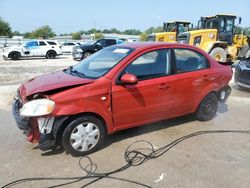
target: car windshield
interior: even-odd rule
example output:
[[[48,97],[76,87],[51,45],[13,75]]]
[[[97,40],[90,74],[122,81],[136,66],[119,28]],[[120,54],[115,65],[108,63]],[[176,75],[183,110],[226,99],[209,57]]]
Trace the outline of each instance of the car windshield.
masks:
[[[69,68],[67,72],[75,75],[81,77],[93,78],[94,79],[98,78],[102,76],[112,69],[112,68],[124,58],[130,54],[133,50],[134,49],[120,46],[111,46],[99,51],[96,53],[83,60],[79,63],[76,65]]]
[[[91,41],[86,41],[82,44],[87,45],[91,45],[95,43],[97,41],[93,40]]]
[[[166,30],[165,28],[166,32],[176,32],[176,23],[168,23]]]

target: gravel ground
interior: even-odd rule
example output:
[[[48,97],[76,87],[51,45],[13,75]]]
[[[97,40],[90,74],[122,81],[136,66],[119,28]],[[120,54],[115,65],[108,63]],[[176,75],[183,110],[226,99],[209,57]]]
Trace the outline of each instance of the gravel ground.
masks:
[[[249,134],[228,134],[215,134],[203,135],[189,139],[179,144],[157,159],[150,160],[140,166],[130,168],[113,176],[142,183],[152,187],[161,188],[169,187],[172,188],[180,187],[178,188],[219,188],[249,188],[250,182],[250,139]],[[38,177],[68,177],[85,175],[79,166],[79,158],[74,158],[62,151],[51,151],[43,152],[39,150],[32,144],[26,141],[25,137],[16,126],[10,111],[11,106],[15,92],[19,85],[26,80],[38,75],[62,69],[76,63],[70,56],[61,56],[60,58],[49,60],[43,58],[33,59],[28,59],[17,61],[4,61],[0,59],[0,142],[0,187],[10,182],[21,178]],[[250,130],[249,116],[250,102],[250,90],[239,90],[231,81],[232,93],[226,104],[220,104],[217,116],[213,120],[206,122],[199,122],[192,118],[187,116],[171,120],[156,123],[122,131],[108,137],[106,146],[101,150],[89,155],[98,168],[96,172],[105,172],[113,170],[120,167],[125,164],[124,156],[124,152],[128,145],[135,141],[142,140],[148,140],[157,148],[165,145],[176,139],[193,132],[204,130]],[[137,188],[142,186],[124,181],[105,178],[89,186],[94,188],[99,187],[116,187],[120,188],[133,187]],[[67,182],[68,181],[35,181],[16,185],[13,187],[47,187]],[[80,187],[87,184],[90,180],[86,180],[63,187]]]
[[[71,55],[64,55],[54,59],[37,58],[23,59],[18,61],[14,61],[10,60],[4,61],[1,57],[0,62],[0,84],[3,85],[17,85],[22,83],[27,80],[39,75],[59,70],[61,70],[69,66],[78,63],[72,59]]]
[[[10,110],[13,100],[13,98],[19,85],[28,80],[36,76],[64,69],[79,62],[72,60],[71,55],[64,55],[60,56],[55,59],[36,58],[22,59],[18,61],[7,60],[7,61],[3,60],[0,52],[0,109],[6,109]]]

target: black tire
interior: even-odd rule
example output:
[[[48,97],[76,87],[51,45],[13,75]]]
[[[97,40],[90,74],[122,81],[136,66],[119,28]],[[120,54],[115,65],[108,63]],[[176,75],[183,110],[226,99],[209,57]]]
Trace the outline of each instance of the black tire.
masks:
[[[11,52],[9,56],[11,60],[19,60],[21,56],[20,52]]]
[[[91,55],[93,54],[90,52],[84,52],[82,58],[83,59],[84,59],[90,56]]]
[[[199,106],[197,111],[196,112],[196,118],[201,121],[206,121],[210,120],[216,115],[218,107],[218,99],[216,95],[217,94],[212,93],[208,95],[201,101],[201,102]]]
[[[49,59],[54,59],[56,56],[56,52],[54,51],[48,51],[46,55],[46,58]]]
[[[104,139],[106,134],[104,126],[102,122],[102,121],[95,117],[91,116],[83,116],[78,118],[77,118],[68,125],[65,129],[62,136],[62,144],[66,152],[71,154],[73,156],[81,156],[94,152],[104,144]],[[84,134],[80,133],[84,132]],[[94,143],[96,144],[91,144]]]
[[[226,53],[224,49],[219,47],[217,47],[213,49],[212,50],[210,53],[210,54],[216,61],[225,62],[226,62],[227,58],[226,57]]]

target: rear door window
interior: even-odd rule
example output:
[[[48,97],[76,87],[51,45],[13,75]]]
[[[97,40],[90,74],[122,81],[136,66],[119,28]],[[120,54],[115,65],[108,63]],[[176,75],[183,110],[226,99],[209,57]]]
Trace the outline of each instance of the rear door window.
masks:
[[[194,71],[202,69],[208,68],[209,66],[208,60],[201,54],[192,50],[188,49],[174,49],[175,56],[176,68],[177,73],[182,73],[187,72]]]

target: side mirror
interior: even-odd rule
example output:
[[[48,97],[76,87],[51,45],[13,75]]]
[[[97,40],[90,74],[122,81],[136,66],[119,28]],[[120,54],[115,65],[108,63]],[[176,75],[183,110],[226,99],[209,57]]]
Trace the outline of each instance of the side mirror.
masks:
[[[138,81],[136,76],[135,75],[126,73],[127,74],[124,74],[121,78],[121,83],[124,84],[133,85],[137,84]]]
[[[95,44],[96,48],[101,49],[103,47],[101,43],[99,43],[99,42]]]
[[[241,24],[242,18],[243,17],[239,17],[239,26]]]

